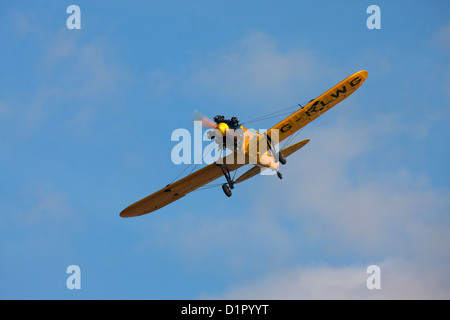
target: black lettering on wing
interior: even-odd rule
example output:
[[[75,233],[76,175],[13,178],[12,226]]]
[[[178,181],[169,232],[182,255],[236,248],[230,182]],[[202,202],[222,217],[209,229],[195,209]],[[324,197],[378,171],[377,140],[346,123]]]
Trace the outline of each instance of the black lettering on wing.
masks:
[[[332,97],[336,98],[340,97],[339,96],[341,92],[344,96],[347,91],[345,86],[343,86],[342,90],[338,89],[336,92],[336,94],[331,94]]]
[[[285,124],[283,127],[282,126],[280,130],[283,134],[284,133],[291,129],[292,127],[292,125],[288,123],[289,124]]]
[[[359,84],[362,80],[360,77],[357,77],[353,79],[350,83],[351,86],[353,87]]]

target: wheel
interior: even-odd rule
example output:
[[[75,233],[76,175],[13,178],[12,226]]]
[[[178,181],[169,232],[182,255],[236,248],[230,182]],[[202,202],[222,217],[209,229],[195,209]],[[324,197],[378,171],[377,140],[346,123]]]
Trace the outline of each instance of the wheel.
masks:
[[[282,174],[279,172],[277,172],[277,175],[279,179],[282,179]]]
[[[227,184],[223,184],[222,187],[222,188],[224,192],[227,197],[231,197],[232,193],[228,185]]]
[[[279,162],[284,165],[285,163],[286,165],[286,160],[281,152],[278,153]]]

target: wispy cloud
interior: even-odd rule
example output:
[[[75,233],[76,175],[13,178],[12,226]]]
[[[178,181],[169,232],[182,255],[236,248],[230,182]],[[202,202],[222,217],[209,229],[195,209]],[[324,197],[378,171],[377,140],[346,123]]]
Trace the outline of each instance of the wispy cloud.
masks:
[[[6,103],[12,104],[21,112],[15,112],[16,116],[13,120],[18,122],[18,126],[22,132],[32,132],[43,125],[53,117],[63,117],[65,122],[70,125],[72,123],[75,130],[82,129],[93,123],[96,115],[106,107],[110,110],[115,105],[124,97],[131,77],[125,66],[121,64],[115,54],[114,48],[103,41],[87,40],[78,34],[65,29],[61,29],[57,32],[51,31],[37,33],[36,37],[40,39],[36,56],[36,64],[32,67],[36,73],[36,85],[26,87],[27,94],[19,97],[13,92],[3,98]],[[25,17],[19,16],[18,20],[23,21]]]
[[[437,268],[424,265],[418,267],[416,263],[397,259],[388,259],[379,263],[381,288],[369,290],[365,284],[370,274],[366,273],[368,265],[355,265],[344,267],[321,266],[317,267],[300,267],[279,272],[262,279],[256,283],[240,287],[231,288],[228,292],[218,298],[223,299],[446,299],[450,297],[449,269],[441,267]]]
[[[174,73],[166,70],[156,70],[149,75],[150,89],[153,95],[165,95],[174,90],[186,95],[217,96],[245,103],[257,103],[263,108],[276,105],[293,104],[301,97],[310,97],[313,91],[311,90],[326,73],[329,77],[337,71],[316,57],[319,53],[301,48],[280,48],[276,40],[269,35],[261,32],[253,32],[236,41],[209,51],[199,53],[193,58],[188,67],[184,66]]]
[[[43,221],[52,222],[50,223],[65,221],[73,217],[73,211],[71,207],[68,202],[67,197],[63,194],[59,192],[44,192],[39,190],[36,195],[37,202],[31,207],[27,210],[23,211],[21,219],[25,222],[31,223],[36,222]]]
[[[36,257],[45,257],[58,255],[60,258],[68,247],[68,242],[71,236],[80,230],[80,224],[73,207],[72,199],[62,191],[56,189],[47,183],[29,183],[28,185],[9,193],[10,198],[8,202],[2,202],[0,209],[2,213],[0,219],[2,226],[2,235],[8,239],[0,245],[0,252],[3,259],[11,262],[18,261],[23,258]]]
[[[41,29],[34,16],[28,15],[20,11],[13,11],[9,18],[11,25],[11,31],[17,35],[19,39],[22,39],[32,35],[33,34],[39,33]]]
[[[288,219],[291,229],[291,243],[295,242],[298,234],[310,244],[320,249],[327,261],[341,260],[346,257],[343,267],[329,262],[316,263],[317,254],[311,256],[309,263],[300,263],[297,268],[283,269],[270,273],[258,281],[230,288],[221,298],[245,299],[302,299],[306,298],[395,299],[450,298],[450,288],[449,277],[450,236],[447,231],[450,226],[450,190],[433,187],[425,176],[411,173],[406,167],[387,168],[384,174],[372,175],[369,167],[357,165],[360,158],[365,160],[379,148],[378,141],[386,135],[398,134],[394,128],[405,128],[393,122],[391,130],[382,124],[365,125],[339,120],[335,125],[310,132],[311,141],[298,157],[289,158],[286,175],[291,178],[284,183],[282,192],[273,186],[269,191],[257,190],[262,198],[271,195],[273,199],[279,196],[285,198],[287,210],[279,210],[277,201],[268,201],[265,208],[281,219]],[[383,270],[382,290],[375,292],[368,290],[365,284],[367,278],[366,267],[375,260]],[[383,164],[388,153],[378,155]],[[300,251],[304,242],[295,248]],[[381,167],[376,165],[372,168],[378,171]]]
[[[302,86],[309,86],[315,82],[326,69],[310,51],[301,49],[293,49],[283,50],[277,47],[277,42],[265,33],[252,33],[241,40],[227,47],[222,48],[211,54],[203,61],[195,64],[196,73],[192,78],[192,83],[212,92],[221,94],[244,101],[251,99],[276,101],[280,104],[280,99],[290,98],[295,100],[298,96]]]
[[[444,116],[447,114],[450,107],[450,61],[448,58],[450,51],[450,25],[445,25],[437,30],[433,37],[431,39],[431,45],[447,57],[444,59],[444,63],[440,66],[441,74],[438,76],[444,78],[440,83],[440,91],[446,99],[446,104],[447,108],[440,113],[439,116],[445,119],[448,117]]]
[[[368,160],[368,155],[376,156],[380,164],[389,163],[390,154],[379,143],[385,137],[399,134],[399,132],[393,132],[382,123],[368,125],[356,124],[344,121],[333,126],[314,131],[312,140],[307,151],[302,154],[302,167],[298,170],[290,170],[289,174],[293,175],[294,179],[301,182],[291,186],[289,198],[297,200],[291,206],[294,213],[300,202],[303,214],[311,215],[327,228],[327,234],[334,233],[336,237],[363,244],[368,248],[385,250],[387,245],[391,254],[409,251],[412,243],[416,244],[414,251],[416,251],[421,242],[434,237],[438,229],[443,236],[442,223],[448,224],[450,220],[445,218],[450,209],[450,191],[432,187],[425,175],[413,174],[406,167],[384,168],[375,161]],[[393,123],[392,130],[403,130],[403,125]],[[365,159],[369,166],[358,166],[358,159]],[[317,168],[314,170],[302,170],[302,168]],[[370,173],[371,169],[376,170],[377,175]],[[424,233],[420,236],[415,233],[419,230]],[[395,230],[403,230],[400,235]],[[450,241],[450,237],[445,236],[446,241]],[[357,137],[352,133],[358,132]],[[339,237],[340,233],[345,237]]]
[[[433,186],[424,174],[412,174],[407,167],[386,168],[380,175],[381,163],[389,163],[390,154],[382,147],[387,138],[407,132],[409,127],[394,117],[372,123],[353,121],[341,116],[334,124],[309,131],[310,143],[298,154],[289,158],[287,166],[283,167],[286,179],[277,184],[269,177],[257,177],[263,184],[253,180],[251,199],[257,203],[237,216],[201,218],[194,231],[183,228],[193,216],[186,213],[186,221],[172,222],[160,231],[160,245],[177,247],[187,260],[199,263],[221,248],[222,256],[220,261],[228,263],[229,270],[243,270],[258,261],[259,282],[254,276],[246,283],[229,288],[220,298],[271,299],[322,298],[385,299],[410,298],[412,299],[450,297],[450,283],[438,279],[448,279],[450,267],[447,259],[450,254],[450,236],[447,231],[450,226],[450,191]],[[374,262],[383,269],[383,289],[377,292],[368,290],[366,284],[366,267]],[[166,234],[172,234],[171,240],[167,239]],[[285,268],[294,264],[298,267]]]
[[[0,117],[5,117],[10,116],[12,112],[12,108],[7,106],[3,101],[0,101]]]
[[[436,33],[432,39],[432,43],[441,49],[446,51],[450,49],[450,25],[446,25],[446,26],[441,27]]]

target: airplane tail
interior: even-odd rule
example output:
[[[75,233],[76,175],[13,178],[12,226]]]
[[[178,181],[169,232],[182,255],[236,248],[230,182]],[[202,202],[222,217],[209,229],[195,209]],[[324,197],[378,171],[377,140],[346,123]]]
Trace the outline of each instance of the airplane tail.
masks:
[[[235,183],[240,183],[249,179],[266,169],[268,169],[258,166],[253,166],[252,168],[243,174],[237,179],[236,179]],[[282,150],[281,151],[284,157],[288,157],[289,156],[300,149],[307,144],[310,140],[311,139],[305,139],[290,146]]]

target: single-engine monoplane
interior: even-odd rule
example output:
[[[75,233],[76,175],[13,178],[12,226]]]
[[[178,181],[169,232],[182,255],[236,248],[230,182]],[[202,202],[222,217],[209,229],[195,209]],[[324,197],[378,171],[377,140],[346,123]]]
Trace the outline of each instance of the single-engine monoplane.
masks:
[[[216,161],[198,170],[175,182],[168,184],[163,188],[125,208],[120,214],[121,217],[134,217],[155,211],[175,201],[221,177],[225,178],[226,182],[221,185],[226,196],[231,197],[235,185],[255,176],[263,170],[273,170],[281,180],[280,165],[286,164],[286,158],[307,144],[310,139],[305,139],[278,151],[276,147],[282,141],[288,138],[312,121],[356,91],[366,80],[368,72],[363,70],[351,75],[324,93],[298,109],[287,117],[263,133],[246,128],[239,123],[239,119],[235,117],[227,119],[219,114],[212,120],[202,115],[199,119],[204,127],[211,129],[209,137],[215,140],[221,150],[232,151],[225,154]],[[236,179],[230,173],[247,164],[253,164],[251,168]]]

